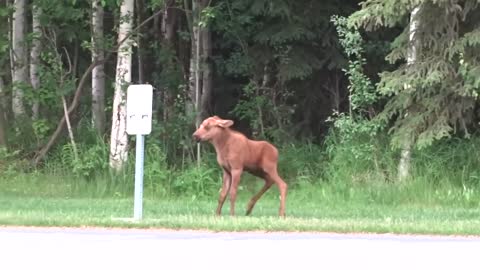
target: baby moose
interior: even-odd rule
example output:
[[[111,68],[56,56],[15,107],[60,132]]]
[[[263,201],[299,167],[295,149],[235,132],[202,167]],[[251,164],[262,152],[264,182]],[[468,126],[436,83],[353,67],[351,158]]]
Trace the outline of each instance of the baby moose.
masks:
[[[216,215],[220,215],[228,191],[230,195],[230,214],[235,216],[235,202],[238,188],[242,172],[246,171],[256,176],[264,179],[265,184],[259,192],[252,197],[248,204],[246,214],[249,215],[258,199],[274,184],[278,186],[280,193],[280,202],[279,215],[285,218],[285,204],[287,192],[287,185],[278,174],[277,170],[278,152],[275,146],[265,141],[257,141],[251,140],[242,134],[229,128],[233,125],[233,120],[226,120],[216,116],[205,119],[193,134],[193,138],[198,142],[205,141],[211,142],[216,151],[218,164],[223,168],[223,183],[216,211]]]

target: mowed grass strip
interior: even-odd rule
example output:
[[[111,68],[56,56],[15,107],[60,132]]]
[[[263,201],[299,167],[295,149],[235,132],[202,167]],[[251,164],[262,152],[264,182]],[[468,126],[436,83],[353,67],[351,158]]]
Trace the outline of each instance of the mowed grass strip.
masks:
[[[277,218],[278,202],[274,196],[267,196],[263,201],[259,201],[252,215],[248,217],[244,216],[245,207],[248,197],[239,198],[237,205],[237,217],[228,216],[229,204],[227,200],[223,210],[223,216],[216,218],[213,214],[216,204],[216,199],[145,199],[144,204],[144,219],[138,223],[125,219],[133,217],[133,200],[124,198],[29,198],[13,196],[0,196],[0,224],[5,225],[46,226],[63,226],[72,227],[91,226],[137,228],[193,229],[219,231],[310,231],[335,232],[405,233],[410,234],[480,235],[480,209],[451,206],[421,206],[409,204],[400,205],[339,201],[325,201],[317,200],[297,201],[294,194],[287,209],[287,219]]]

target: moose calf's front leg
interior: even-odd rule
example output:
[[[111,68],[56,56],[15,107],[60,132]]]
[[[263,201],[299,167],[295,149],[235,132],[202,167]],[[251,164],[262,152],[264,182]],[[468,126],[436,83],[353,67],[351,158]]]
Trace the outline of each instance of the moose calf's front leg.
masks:
[[[231,171],[231,178],[230,197],[230,215],[233,216],[235,215],[235,202],[237,193],[238,185],[239,187],[240,178],[242,173],[242,169],[235,169]]]
[[[228,171],[224,170],[223,171],[223,182],[221,192],[218,201],[218,205],[216,210],[216,214],[217,216],[221,215],[221,211],[229,189],[231,185],[231,175]]]

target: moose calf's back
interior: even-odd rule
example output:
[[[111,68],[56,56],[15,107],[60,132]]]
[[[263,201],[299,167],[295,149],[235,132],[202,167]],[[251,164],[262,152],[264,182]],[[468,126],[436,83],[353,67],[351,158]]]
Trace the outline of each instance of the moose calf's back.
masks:
[[[225,141],[223,148],[220,144],[219,151],[216,153],[223,159],[227,159],[231,162],[235,162],[237,160],[248,171],[252,170],[256,171],[260,169],[269,167],[270,168],[276,167],[276,163],[278,159],[278,151],[276,147],[266,141],[257,141],[248,139],[243,134],[227,129],[223,132],[229,133],[230,140]]]

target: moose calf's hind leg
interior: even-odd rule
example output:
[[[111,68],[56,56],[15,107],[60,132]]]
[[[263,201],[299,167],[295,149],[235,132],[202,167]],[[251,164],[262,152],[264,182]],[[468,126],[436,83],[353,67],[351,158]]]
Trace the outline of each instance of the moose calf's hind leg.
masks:
[[[248,204],[247,208],[246,215],[250,215],[252,211],[252,210],[256,203],[265,192],[272,186],[274,182],[270,180],[266,180],[265,184],[259,192],[252,197]]]
[[[242,174],[242,170],[237,169],[231,171],[231,178],[230,197],[230,215],[233,216],[235,215],[235,203],[236,197],[241,175]]]
[[[284,180],[279,176],[276,170],[272,170],[268,175],[268,179],[269,178],[274,182],[275,182],[278,187],[280,194],[280,201],[279,216],[284,217],[285,217],[285,208],[288,186]]]
[[[277,175],[278,179],[277,184],[280,192],[280,196],[281,200],[280,203],[279,216],[284,217],[285,217],[285,209],[286,199],[288,187],[288,185],[278,176]]]

